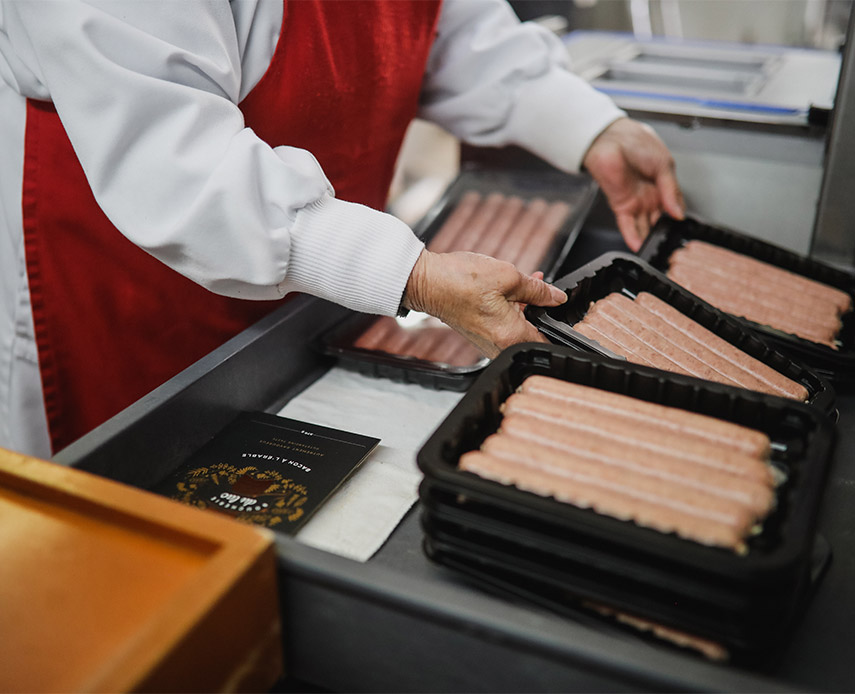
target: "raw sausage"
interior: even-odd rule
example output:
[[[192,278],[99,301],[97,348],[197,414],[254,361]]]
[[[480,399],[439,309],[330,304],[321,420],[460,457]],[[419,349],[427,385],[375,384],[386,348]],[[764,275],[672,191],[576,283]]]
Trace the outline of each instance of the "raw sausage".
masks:
[[[681,450],[684,458],[693,463],[737,475],[752,478],[766,485],[772,485],[774,477],[769,465],[756,457],[700,439],[693,439],[682,432],[670,432],[665,429],[656,429],[616,414],[605,416],[602,411],[573,406],[547,398],[523,393],[514,393],[502,404],[501,411],[506,416],[517,414],[527,415],[573,431],[589,432],[609,437],[622,443],[649,450],[654,453],[668,455],[676,448]]]
[[[753,524],[749,514],[733,514],[719,512],[650,494],[643,493],[625,485],[612,484],[591,476],[580,475],[568,476],[541,469],[538,462],[526,464],[530,457],[523,446],[522,461],[478,451],[470,451],[461,456],[459,465],[461,469],[501,483],[513,485],[520,489],[585,508],[622,520],[631,520],[637,524],[666,533],[674,532],[680,536],[705,544],[730,548],[737,552],[745,552],[744,539]]]
[[[534,395],[542,395],[568,404],[601,412],[608,417],[625,418],[643,425],[651,431],[662,429],[705,440],[716,445],[734,449],[763,460],[768,459],[771,449],[769,437],[763,432],[723,420],[673,407],[653,403],[635,398],[542,375],[535,374],[527,377],[518,388],[518,392]]]
[[[688,488],[724,498],[740,503],[753,512],[756,518],[764,517],[772,508],[774,501],[773,487],[752,480],[708,467],[697,465],[683,457],[679,446],[668,453],[660,452],[656,453],[598,433],[574,431],[523,415],[510,415],[502,420],[499,433],[521,441],[527,441],[577,455],[592,462],[660,480],[667,484],[682,485]]]

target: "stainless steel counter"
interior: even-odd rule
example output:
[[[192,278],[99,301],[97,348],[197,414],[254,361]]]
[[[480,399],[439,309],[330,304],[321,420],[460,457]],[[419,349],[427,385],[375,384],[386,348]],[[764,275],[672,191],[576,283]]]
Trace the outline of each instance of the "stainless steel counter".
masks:
[[[405,518],[381,550],[364,564],[307,547],[284,535],[277,540],[286,665],[291,677],[319,688],[337,691],[565,691],[855,691],[855,675],[850,660],[855,634],[855,395],[839,395],[839,440],[823,504],[820,529],[835,555],[791,641],[775,662],[758,672],[721,665],[643,639],[594,620],[574,621],[481,591],[450,571],[430,563],[422,552],[418,505]],[[313,338],[344,315],[340,307],[301,297],[245,332],[59,454],[56,461],[144,487],[163,476],[240,409],[275,411],[331,365],[312,348]],[[608,214],[599,207],[589,218],[567,263],[568,269],[622,245]]]

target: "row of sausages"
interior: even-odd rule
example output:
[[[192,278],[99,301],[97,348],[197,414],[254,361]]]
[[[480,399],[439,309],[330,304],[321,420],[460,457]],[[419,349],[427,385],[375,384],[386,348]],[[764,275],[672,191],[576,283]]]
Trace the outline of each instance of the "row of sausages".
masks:
[[[572,326],[576,331],[632,362],[725,384],[802,401],[808,400],[809,394],[804,386],[744,352],[649,292],[641,292],[633,299],[619,292],[614,292],[592,303],[582,320]]]
[[[432,252],[471,251],[513,263],[523,273],[530,274],[538,270],[571,212],[571,206],[564,201],[550,202],[538,197],[527,201],[518,196],[506,196],[497,192],[483,194],[470,190],[461,196],[454,208],[427,245]],[[393,318],[385,317],[374,321],[352,344],[356,348],[415,358],[444,365],[463,367],[474,365],[482,359],[480,352],[463,337],[436,319],[427,317],[415,324],[403,325]]]
[[[705,544],[745,553],[747,538],[774,507],[777,476],[769,462],[770,442],[765,433],[726,421],[540,375],[529,376],[501,405],[502,418],[498,430],[485,439],[479,449],[464,453],[459,460],[459,468],[485,478],[623,520]]]
[[[837,337],[842,326],[841,316],[853,308],[851,295],[838,289],[728,249],[698,240],[690,240],[671,254],[667,273],[670,278],[714,306],[726,312],[837,349]]]

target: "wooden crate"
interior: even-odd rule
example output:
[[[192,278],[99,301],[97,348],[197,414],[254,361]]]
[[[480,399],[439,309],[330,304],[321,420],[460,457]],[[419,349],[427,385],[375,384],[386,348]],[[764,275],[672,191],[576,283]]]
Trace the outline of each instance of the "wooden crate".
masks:
[[[273,537],[271,532],[84,472],[0,449],[0,691],[54,692],[89,691],[267,691],[282,674],[280,623]]]

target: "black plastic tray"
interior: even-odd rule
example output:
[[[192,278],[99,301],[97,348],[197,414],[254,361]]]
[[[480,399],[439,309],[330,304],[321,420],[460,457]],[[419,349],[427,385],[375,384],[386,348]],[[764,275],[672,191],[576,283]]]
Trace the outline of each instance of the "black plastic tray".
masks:
[[[706,223],[692,217],[680,220],[665,216],[656,224],[639,251],[639,256],[658,270],[666,272],[671,254],[689,240],[701,240],[745,255],[842,290],[855,299],[855,274],[826,264],[731,229]],[[810,366],[837,386],[849,390],[855,387],[855,310],[843,315],[842,328],[838,338],[841,344],[839,350],[739,317],[738,319],[779,347]]]
[[[807,588],[818,564],[822,569],[831,557],[827,542],[815,544],[809,573],[781,577],[767,576],[767,582],[743,584],[686,567],[659,561],[646,561],[642,555],[610,554],[607,549],[564,540],[552,529],[541,525],[538,530],[525,516],[517,516],[504,509],[500,512],[457,495],[427,486],[421,491],[422,511],[421,519],[426,545],[463,555],[474,561],[488,562],[510,576],[516,576],[519,587],[529,593],[537,592],[554,602],[560,599],[567,608],[573,609],[581,602],[594,602],[627,613],[650,616],[651,620],[718,642],[745,657],[765,653],[785,637],[806,598]]]
[[[438,201],[415,227],[414,232],[427,243],[439,230],[465,193],[473,191],[483,194],[494,192],[530,199],[541,197],[549,202],[562,201],[572,205],[571,213],[557,235],[539,268],[550,282],[562,268],[596,197],[598,188],[591,177],[566,174],[551,170],[511,170],[473,169],[463,171],[449,186]],[[370,376],[417,384],[436,389],[464,391],[489,362],[485,357],[469,366],[456,366],[354,347],[354,341],[378,318],[364,314],[355,313],[339,325],[321,336],[316,346],[322,353],[336,358],[342,367]]]
[[[829,416],[835,415],[835,391],[825,378],[747,327],[745,323],[715,308],[670,279],[645,261],[627,253],[613,252],[605,254],[554,282],[555,285],[568,293],[568,301],[555,308],[529,307],[525,311],[529,319],[551,341],[578,349],[625,361],[624,357],[614,353],[576,331],[572,326],[583,318],[591,303],[613,292],[621,292],[632,298],[644,291],[653,294],[718,336],[749,355],[804,386],[808,392],[808,403]]]
[[[622,625],[596,611],[596,604],[637,617],[638,600],[632,600],[625,606],[607,605],[592,599],[582,599],[559,580],[555,581],[540,565],[522,564],[513,550],[509,553],[485,547],[478,539],[466,537],[465,533],[451,527],[437,528],[426,514],[423,525],[424,529],[423,551],[431,560],[464,575],[480,588],[513,601],[530,603],[602,631],[608,631],[613,637],[640,638],[713,657],[707,649],[657,637],[650,631]],[[747,623],[748,630],[745,634],[745,620],[736,617],[730,623],[726,621],[731,615],[719,615],[722,619],[712,624],[705,636],[698,632],[699,620],[682,609],[676,600],[668,609],[679,617],[674,622],[684,623],[686,628],[668,625],[687,634],[710,641],[724,650],[715,657],[750,666],[760,665],[774,657],[773,647],[786,639],[786,630],[777,628],[778,620],[758,636],[751,634],[752,623]],[[831,561],[830,545],[822,536],[817,535],[809,573],[809,586],[794,606],[791,622],[799,620],[809,604],[812,593]],[[716,640],[724,628],[725,638]],[[763,642],[764,648],[756,648],[758,642]]]
[[[541,535],[539,544],[528,547],[543,567],[559,541],[568,550],[578,544],[599,557],[599,580],[562,573],[560,579],[573,595],[620,605],[642,617],[726,641],[739,650],[761,648],[790,622],[806,589],[817,516],[835,433],[830,419],[806,404],[645,367],[558,345],[527,345],[506,350],[488,367],[421,449],[416,460],[425,476],[421,491],[431,521],[437,492],[444,494],[445,512],[452,506],[489,509],[481,512],[483,524],[502,517],[521,526],[517,543],[508,534],[499,542],[501,551]],[[500,405],[530,374],[541,374],[711,416],[763,431],[772,439],[772,462],[786,473],[787,481],[778,489],[776,510],[764,524],[762,533],[750,539],[746,556],[706,546],[493,482],[456,468],[461,453],[478,448],[483,440],[497,429],[501,420]],[[737,612],[744,607],[738,631],[715,630],[686,616],[703,612],[714,624],[714,610],[674,611],[662,595],[640,599],[639,585],[653,586],[662,571],[671,571],[688,581],[684,595],[696,605],[729,606]],[[491,533],[464,523],[487,547]],[[496,528],[491,541],[502,531]]]
[[[575,580],[582,580],[583,575],[593,582],[590,589],[610,583],[621,586],[622,594],[628,590],[654,592],[662,595],[667,602],[694,603],[698,608],[733,613],[764,609],[774,600],[772,593],[791,590],[772,575],[773,580],[739,581],[745,576],[711,576],[709,572],[680,562],[668,562],[660,558],[654,563],[644,551],[614,553],[610,546],[592,542],[585,535],[577,536],[547,522],[538,522],[525,514],[494,508],[488,500],[456,494],[450,485],[434,484],[428,481],[419,489],[424,521],[430,520],[437,527],[452,527],[459,539],[476,538],[485,547],[490,546],[518,560],[525,558],[530,564],[540,566],[545,575],[551,573],[559,577],[571,570]],[[568,585],[566,576],[559,579],[561,585]]]

